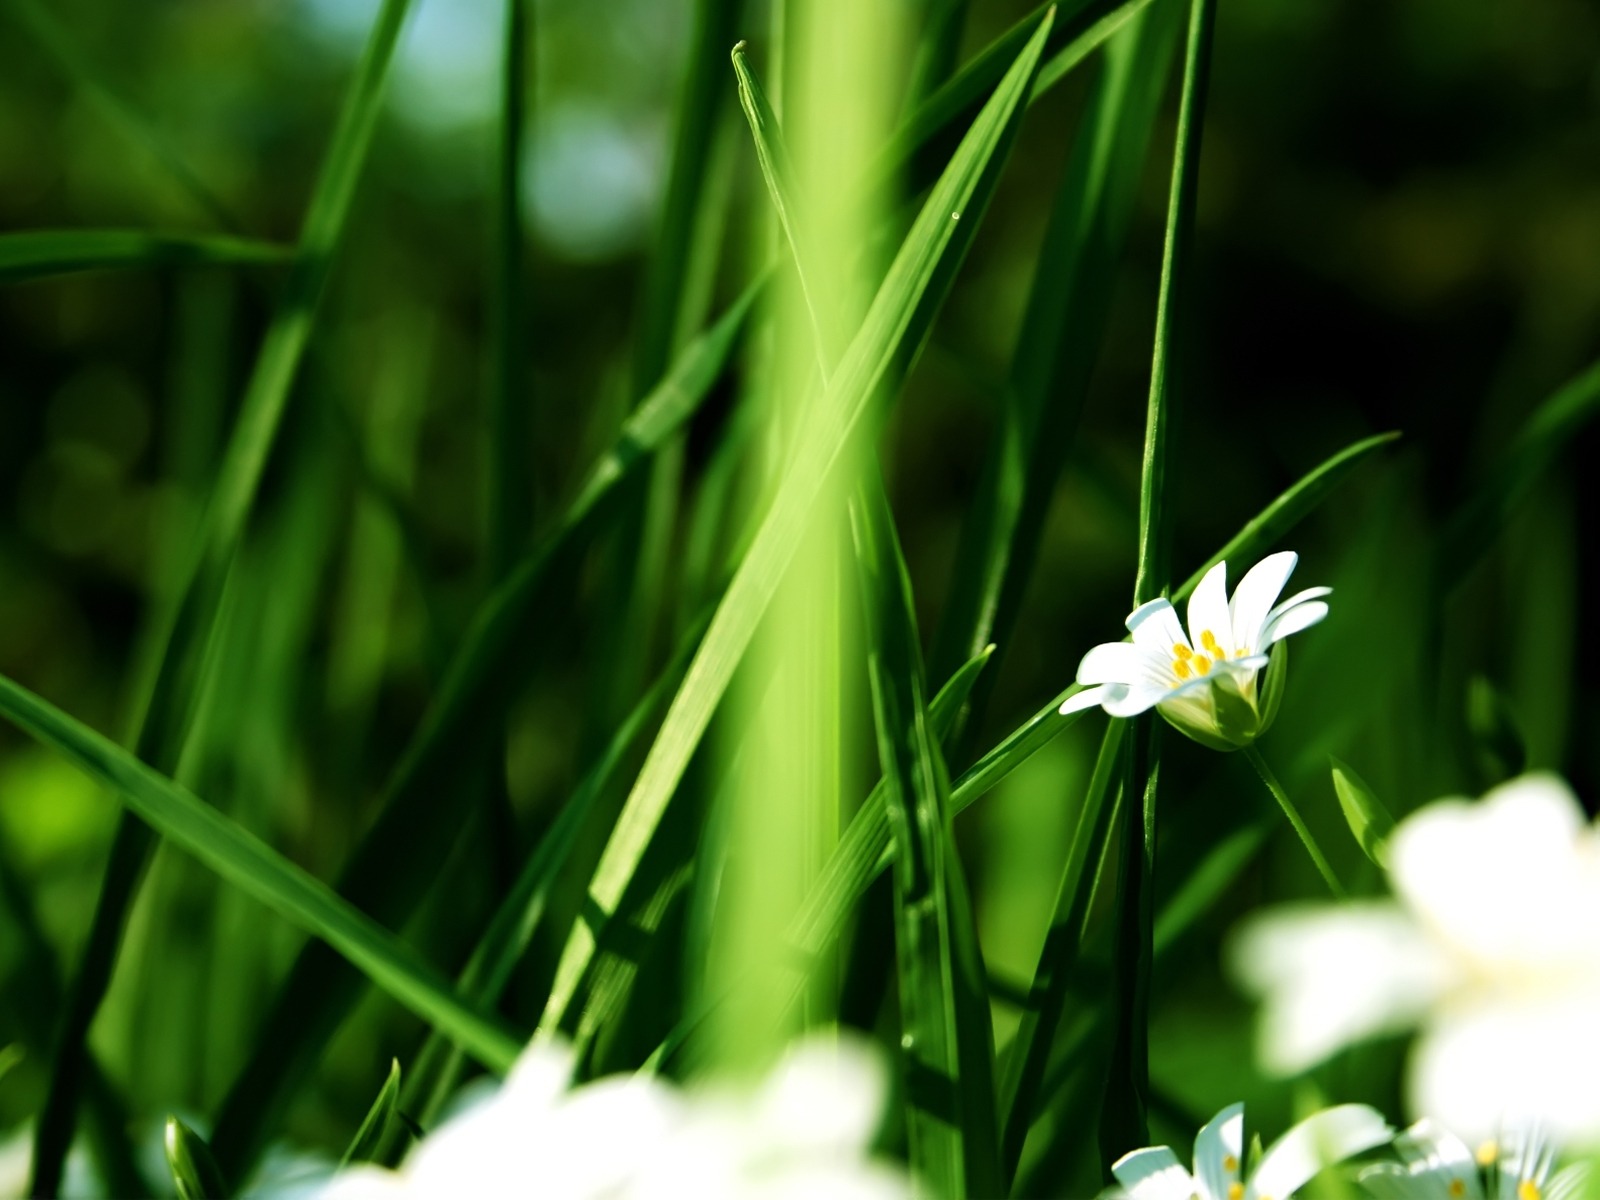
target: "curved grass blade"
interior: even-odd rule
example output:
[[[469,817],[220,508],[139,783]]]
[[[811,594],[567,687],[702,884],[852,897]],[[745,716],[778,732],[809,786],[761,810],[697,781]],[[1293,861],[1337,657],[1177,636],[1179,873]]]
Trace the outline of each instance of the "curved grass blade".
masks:
[[[591,883],[590,906],[600,925],[613,913],[802,536],[812,504],[847,440],[859,426],[873,396],[919,347],[971,241],[997,180],[998,168],[1014,137],[1050,22],[1047,18],[998,88],[953,159],[906,238],[860,329],[821,399],[767,515],[734,576],[701,647],[653,745]],[[547,1032],[559,1027],[594,958],[598,928],[580,920],[567,942],[540,1028]]]
[[[258,357],[215,479],[192,556],[180,578],[161,641],[165,647],[136,727],[135,754],[161,771],[172,773],[181,757],[208,646],[217,625],[224,581],[243,532],[314,324],[316,314],[349,213],[378,116],[389,63],[411,0],[386,0],[376,18],[310,201],[288,280]],[[109,982],[131,902],[155,843],[150,830],[125,812],[119,819],[82,961],[72,984],[46,1100],[36,1129],[31,1192],[49,1194],[59,1189],[62,1163],[71,1140],[83,1044]]]
[[[1005,391],[1006,400],[977,492],[964,522],[948,600],[931,665],[936,675],[991,641],[1007,646],[1021,606],[1057,480],[1071,452],[1111,304],[1110,297],[1144,171],[1146,154],[1175,49],[1182,11],[1176,3],[1162,3],[1132,19],[1110,44],[1073,144],[1040,252]],[[974,695],[970,719],[980,718],[999,675],[992,671]]]
[[[293,259],[294,249],[277,243],[234,237],[111,230],[41,230],[0,235],[0,285],[83,272],[144,267],[287,263]]]
[[[391,1060],[390,1070],[377,1098],[350,1143],[340,1161],[340,1169],[349,1165],[373,1160],[397,1111],[401,1091],[402,1075],[399,1060]]]
[[[865,486],[852,514],[870,638],[868,665],[888,819],[894,845],[895,939],[907,1087],[907,1133],[912,1167],[938,1194],[956,1197],[1001,1195],[993,1076],[993,1035],[984,970],[953,833],[949,778],[929,718],[910,587],[882,489]]]
[[[164,1151],[178,1200],[213,1200],[230,1194],[205,1141],[176,1116],[169,1115],[165,1124]]]
[[[462,999],[407,944],[243,828],[120,747],[8,678],[0,676],[0,714],[119,795],[132,813],[221,876],[302,929],[328,943],[392,996],[424,1019],[448,1031],[491,1068],[509,1069],[522,1043],[499,1019],[482,1013]]]
[[[559,525],[480,606],[443,679],[438,696],[386,784],[380,812],[341,876],[340,893],[364,911],[395,927],[412,913],[439,869],[438,846],[459,828],[457,814],[436,800],[452,784],[457,763],[470,760],[485,733],[502,725],[526,658],[523,653],[556,618],[553,586],[575,574],[596,524],[621,481],[681,428],[696,410],[725,367],[764,281],[748,288],[715,325],[684,350],[671,371],[628,419],[613,444],[595,465]],[[303,950],[272,1007],[257,1048],[231,1088],[218,1117],[212,1145],[224,1170],[238,1179],[263,1146],[269,1119],[316,1060],[323,1046],[361,994],[362,980],[324,947],[312,943]]]

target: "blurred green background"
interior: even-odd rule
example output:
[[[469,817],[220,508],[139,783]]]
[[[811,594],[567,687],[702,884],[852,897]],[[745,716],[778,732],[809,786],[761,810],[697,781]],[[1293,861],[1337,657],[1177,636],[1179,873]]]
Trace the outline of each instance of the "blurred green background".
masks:
[[[1376,886],[1338,815],[1327,755],[1352,763],[1397,815],[1444,792],[1475,792],[1525,765],[1562,771],[1591,805],[1600,794],[1600,699],[1586,617],[1595,599],[1593,469],[1600,441],[1584,427],[1540,474],[1504,529],[1461,538],[1441,571],[1432,557],[1444,531],[1538,403],[1600,353],[1600,10],[1581,0],[1222,1],[1199,194],[1196,297],[1173,446],[1173,573],[1182,579],[1299,475],[1365,434],[1402,431],[1284,543],[1302,554],[1295,585],[1333,585],[1332,617],[1295,643],[1290,692],[1263,748],[1347,878]],[[406,30],[346,241],[227,599],[228,624],[185,781],[316,874],[331,879],[372,816],[376,789],[410,736],[487,582],[487,299],[501,6],[493,0],[420,0]],[[283,273],[280,268],[163,266],[0,285],[0,670],[102,731],[120,737],[149,655],[148,623],[194,525]],[[376,5],[370,0],[60,0],[41,26],[32,0],[0,0],[0,233],[80,227],[243,233],[290,244]],[[695,12],[690,0],[538,0],[524,144],[527,307],[516,341],[526,384],[525,486],[535,528],[549,527],[630,406],[641,300],[661,214]],[[1084,649],[1119,634],[1134,570],[1141,441],[1176,92],[1168,83],[1074,452],[1051,501],[1035,568],[969,760],[1068,684]],[[943,613],[963,518],[978,486],[1048,213],[1098,59],[1035,105],[969,260],[900,401],[881,451],[927,644]],[[134,1115],[208,1114],[230,1083],[300,935],[175,852],[161,851],[141,895],[93,1045]],[[1287,1118],[1295,1097],[1250,1067],[1250,1011],[1219,973],[1219,941],[1243,909],[1268,899],[1317,895],[1319,881],[1245,763],[1167,737],[1158,897],[1231,832],[1261,824],[1250,866],[1159,968],[1151,1034],[1157,1134],[1180,1139],[1225,1102],[1248,1097],[1268,1128]],[[63,760],[0,727],[0,1039],[29,1053],[0,1083],[0,1131],[38,1110],[61,980],[39,977],[35,934],[63,975],[80,955],[118,806]],[[563,618],[517,700],[504,762],[511,826],[470,826],[412,937],[452,971],[505,881],[585,768],[619,710],[599,668],[613,641],[610,558],[597,552],[566,585]],[[1101,723],[1095,716],[1051,744],[960,822],[986,958],[996,980],[1027,981],[1037,955]],[[389,1058],[416,1044],[416,1021],[375,998],[340,1034],[285,1129],[297,1142],[335,1149],[363,1115]],[[716,311],[747,279],[765,199],[730,71],[718,78],[710,169],[722,187],[723,252],[703,286]],[[1371,1099],[1398,1117],[1396,1045],[1348,1053],[1317,1077],[1331,1100]],[[640,644],[658,666],[697,609],[695,542],[685,520],[666,568],[672,602]],[[732,399],[724,386],[689,433],[682,491],[698,498]],[[961,43],[970,55],[1030,11],[1012,0],[972,0]],[[202,204],[124,119],[130,111],[155,130],[215,200]],[[756,0],[716,40],[763,56],[766,7]],[[526,974],[546,979],[560,945],[539,942]]]

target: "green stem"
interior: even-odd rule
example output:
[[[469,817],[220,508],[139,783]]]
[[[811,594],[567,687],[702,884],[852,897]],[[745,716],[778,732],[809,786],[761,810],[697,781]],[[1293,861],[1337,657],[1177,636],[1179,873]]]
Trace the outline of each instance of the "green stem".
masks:
[[[1311,832],[1279,781],[1254,745],[1244,748],[1244,754],[1284,812],[1320,873],[1336,898],[1345,899],[1348,893],[1335,875],[1329,863]]]

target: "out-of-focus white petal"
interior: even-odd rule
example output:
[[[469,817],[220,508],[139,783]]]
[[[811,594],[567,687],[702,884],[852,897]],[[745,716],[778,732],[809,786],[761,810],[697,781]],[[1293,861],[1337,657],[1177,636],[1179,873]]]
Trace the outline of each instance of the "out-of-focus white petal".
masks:
[[[1473,1143],[1496,1136],[1505,1126],[1544,1128],[1557,1142],[1572,1148],[1600,1148],[1600,1028],[1600,990],[1590,989],[1521,998],[1493,994],[1448,1007],[1433,1019],[1414,1048],[1408,1077],[1410,1107],[1433,1118]]]
[[[1141,1148],[1124,1155],[1113,1164],[1112,1172],[1127,1194],[1135,1200],[1191,1200],[1195,1193],[1196,1182],[1168,1147]]]
[[[1125,621],[1135,644],[1169,656],[1174,645],[1188,643],[1181,624],[1169,600],[1163,597],[1142,604]]]
[[[406,1177],[398,1173],[363,1164],[344,1169],[316,1190],[317,1200],[421,1200],[421,1195]]]
[[[1286,1200],[1323,1168],[1380,1145],[1389,1140],[1393,1132],[1381,1114],[1368,1106],[1349,1104],[1327,1109],[1303,1120],[1265,1151],[1247,1187],[1247,1200]]]
[[[568,1043],[536,1037],[523,1050],[507,1076],[501,1090],[501,1096],[508,1101],[516,1103],[522,1111],[530,1114],[551,1109],[570,1087],[575,1067],[575,1052]]]
[[[1491,791],[1480,802],[1442,801],[1426,806],[1402,821],[1389,841],[1389,873],[1397,893],[1430,930],[1488,977],[1567,973],[1572,967],[1600,963],[1600,921],[1575,919],[1577,913],[1593,913],[1600,902],[1600,871],[1585,843],[1582,808],[1565,784],[1553,775],[1523,776]]]
[[[32,1132],[29,1126],[24,1125],[13,1131],[0,1145],[0,1200],[17,1200],[26,1195],[31,1169]]]
[[[867,1045],[845,1033],[813,1037],[790,1049],[768,1075],[756,1100],[755,1120],[767,1131],[767,1141],[804,1155],[821,1155],[859,1152],[869,1145],[876,1134],[888,1095],[888,1078],[882,1058]]]
[[[1267,1070],[1292,1075],[1318,1063],[1346,1044],[1384,1032],[1400,1031],[1416,1023],[1452,982],[1450,965],[1411,918],[1392,903],[1378,901],[1327,905],[1288,906],[1246,922],[1229,945],[1229,965],[1237,980],[1264,1000],[1259,1030],[1259,1057]]]
[[[1098,644],[1087,652],[1080,663],[1077,674],[1077,682],[1084,684],[1118,683],[1132,685],[1169,685],[1173,678],[1166,657],[1156,655],[1150,648],[1124,642]]]
[[[1221,561],[1208,571],[1189,598],[1187,613],[1190,645],[1204,654],[1210,652],[1205,643],[1205,635],[1208,631],[1219,644],[1224,654],[1231,654],[1233,647],[1233,632],[1226,588],[1226,563]]]
[[[1325,602],[1312,600],[1302,603],[1274,617],[1269,618],[1262,630],[1259,648],[1264,649],[1283,639],[1313,626],[1325,618],[1329,612],[1329,607]]]
[[[1195,1174],[1201,1184],[1203,1193],[1218,1200],[1229,1200],[1231,1185],[1239,1181],[1243,1152],[1243,1103],[1236,1103],[1223,1109],[1199,1131],[1196,1137],[1194,1151]]]
[[[876,1200],[913,1200],[918,1195],[907,1176],[880,1165],[868,1163],[847,1168],[826,1164],[808,1165],[767,1178],[759,1178],[744,1185],[737,1200]]]
[[[1270,555],[1253,566],[1240,581],[1230,602],[1230,610],[1233,633],[1233,646],[1255,652],[1261,649],[1260,635],[1267,618],[1297,564],[1298,557],[1294,552],[1286,551]]]
[[[1102,685],[1088,688],[1069,697],[1061,704],[1058,710],[1059,714],[1065,716],[1085,709],[1102,705],[1108,697],[1125,695],[1127,689],[1121,685]]]

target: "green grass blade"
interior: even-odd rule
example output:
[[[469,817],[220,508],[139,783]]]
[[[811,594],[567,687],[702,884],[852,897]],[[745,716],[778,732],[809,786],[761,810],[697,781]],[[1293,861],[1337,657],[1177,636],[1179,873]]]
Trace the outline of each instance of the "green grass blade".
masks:
[[[868,485],[852,516],[870,636],[868,664],[888,820],[894,847],[896,954],[907,1083],[907,1131],[912,1169],[937,1194],[955,1197],[1000,1195],[996,1108],[993,1080],[993,1035],[983,966],[953,833],[949,778],[926,710],[924,679],[910,588],[882,489]]]
[[[229,1191],[204,1140],[176,1116],[169,1115],[165,1125],[164,1147],[167,1161],[178,1200],[208,1200],[229,1195]]]
[[[532,446],[532,413],[525,366],[526,258],[521,216],[522,147],[529,82],[530,42],[533,17],[531,0],[504,0],[505,10],[500,83],[500,116],[493,209],[493,244],[490,260],[489,334],[490,380],[488,409],[489,449],[489,577],[497,583],[512,567],[533,526],[532,492],[528,469]]]
[[[340,1167],[373,1160],[397,1111],[402,1087],[402,1075],[399,1060],[391,1060],[391,1067],[379,1094],[340,1160]]]
[[[113,743],[13,681],[0,676],[0,714],[120,796],[133,813],[225,879],[309,933],[327,942],[392,996],[425,1019],[449,1031],[486,1064],[501,1071],[509,1067],[521,1046],[518,1038],[499,1021],[463,1001],[404,942],[334,893],[331,889],[210,806]]]
[[[553,589],[576,574],[598,520],[623,480],[684,425],[722,374],[763,284],[757,281],[739,298],[714,326],[685,349],[665,379],[639,405],[590,474],[558,526],[480,606],[443,679],[438,695],[386,784],[381,811],[342,874],[340,894],[389,925],[398,927],[415,909],[439,868],[438,846],[458,830],[457,814],[436,802],[438,793],[451,787],[457,763],[470,760],[486,730],[500,728],[522,675],[526,647],[538,645],[540,632],[556,620],[558,598]],[[314,944],[304,949],[274,1003],[259,1045],[229,1091],[211,1142],[226,1173],[239,1179],[264,1143],[269,1114],[278,1110],[360,996],[363,982],[324,948]]]
[[[952,586],[932,661],[936,675],[991,641],[1006,647],[1019,612],[1057,481],[1071,452],[1111,304],[1111,296],[1144,169],[1146,154],[1176,44],[1182,9],[1165,2],[1136,17],[1107,46],[1104,68],[1092,91],[1064,173],[1041,249],[1006,388],[1006,401],[977,492],[963,525]],[[999,674],[989,674],[974,696],[972,713],[979,718]]]
[[[897,362],[904,364],[920,345],[962,259],[997,180],[998,167],[1015,134],[1049,23],[1047,19],[993,95],[916,220],[836,374],[820,400],[765,520],[735,574],[685,682],[675,698],[592,881],[590,901],[601,923],[614,911],[803,534],[809,510],[844,445]],[[593,960],[597,929],[580,921],[566,946],[540,1028],[558,1028]]]
[[[1600,412],[1600,362],[1596,362],[1548,397],[1531,415],[1486,478],[1451,517],[1435,547],[1436,575],[1445,591],[1458,586],[1500,534],[1520,504],[1581,429]]]
[[[1335,899],[1346,899],[1347,893],[1334,872],[1325,854],[1281,784],[1254,744],[1244,747],[1243,753],[1287,818]]]
[[[169,234],[116,230],[52,230],[0,234],[0,284],[12,284],[62,275],[94,271],[150,267],[288,263],[293,258],[293,247],[252,239],[209,235]]]
[[[217,194],[202,180],[164,133],[124,98],[76,42],[71,33],[39,0],[6,0],[14,17],[49,54],[95,108],[132,142],[140,145],[159,163],[192,201],[223,229],[235,230],[239,225]]]
[[[1266,821],[1256,821],[1235,831],[1214,845],[1162,907],[1153,929],[1153,949],[1158,962],[1196,921],[1233,882],[1266,843],[1274,824]]]
[[[917,104],[947,81],[955,69],[959,54],[963,30],[970,4],[968,0],[925,0],[923,21],[907,93],[912,104]]]
[[[1101,854],[1110,829],[1114,794],[1121,762],[1121,742],[1128,722],[1113,719],[1106,730],[1086,792],[1057,894],[1055,907],[1029,991],[1029,1002],[1010,1048],[1002,1091],[1004,1110],[1002,1153],[1006,1180],[1014,1179],[1065,1004],[1093,891],[1094,877],[1093,864]]]

